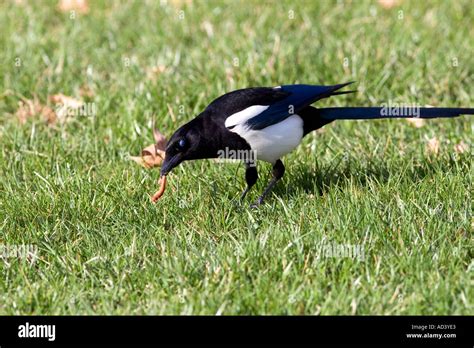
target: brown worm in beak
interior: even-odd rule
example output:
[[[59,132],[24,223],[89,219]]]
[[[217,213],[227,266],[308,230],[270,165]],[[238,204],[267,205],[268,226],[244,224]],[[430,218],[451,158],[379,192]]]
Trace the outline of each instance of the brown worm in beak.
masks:
[[[158,191],[153,195],[151,199],[153,203],[156,203],[162,196],[163,195],[166,188],[166,176],[161,176],[159,180],[159,182],[160,186]]]

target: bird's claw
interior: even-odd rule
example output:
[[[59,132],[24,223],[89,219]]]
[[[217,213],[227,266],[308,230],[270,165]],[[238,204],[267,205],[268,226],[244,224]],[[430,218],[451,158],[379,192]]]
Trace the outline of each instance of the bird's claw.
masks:
[[[259,206],[263,204],[264,198],[265,197],[259,197],[257,201],[254,203],[250,205],[250,208],[254,209],[259,207]]]

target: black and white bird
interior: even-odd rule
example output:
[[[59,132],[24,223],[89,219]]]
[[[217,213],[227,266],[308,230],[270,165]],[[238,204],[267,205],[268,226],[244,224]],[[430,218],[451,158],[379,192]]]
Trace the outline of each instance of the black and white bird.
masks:
[[[172,136],[166,147],[166,153],[161,172],[162,178],[183,161],[211,158],[216,158],[226,153],[244,153],[248,151],[256,155],[243,158],[246,168],[245,178],[247,185],[241,196],[242,200],[259,178],[256,166],[251,162],[255,159],[266,161],[273,165],[272,178],[261,196],[257,200],[256,205],[261,204],[274,185],[283,177],[285,170],[281,158],[297,147],[305,135],[335,120],[395,118],[410,118],[414,117],[425,118],[454,117],[466,114],[474,114],[474,108],[427,108],[405,107],[401,110],[388,109],[384,107],[350,107],[316,108],[310,105],[321,99],[356,91],[338,91],[353,82],[329,86],[315,85],[284,85],[276,87],[261,87],[241,89],[225,94],[211,102],[204,111],[188,123],[179,128]]]

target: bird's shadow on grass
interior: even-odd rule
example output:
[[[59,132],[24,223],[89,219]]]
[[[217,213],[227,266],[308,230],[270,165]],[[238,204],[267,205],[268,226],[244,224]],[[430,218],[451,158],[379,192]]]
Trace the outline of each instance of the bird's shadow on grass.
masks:
[[[391,177],[403,177],[411,181],[416,184],[433,175],[441,168],[447,171],[454,167],[456,162],[450,158],[432,158],[407,167],[389,165],[385,162],[373,164],[369,162],[362,164],[350,161],[333,165],[329,164],[325,166],[308,170],[308,167],[303,164],[291,169],[293,173],[298,173],[291,178],[286,180],[285,185],[278,185],[273,192],[279,196],[286,195],[290,197],[295,197],[300,195],[302,190],[308,194],[323,195],[337,187],[342,188],[346,187],[352,183],[360,187],[366,187],[374,181],[384,185]]]

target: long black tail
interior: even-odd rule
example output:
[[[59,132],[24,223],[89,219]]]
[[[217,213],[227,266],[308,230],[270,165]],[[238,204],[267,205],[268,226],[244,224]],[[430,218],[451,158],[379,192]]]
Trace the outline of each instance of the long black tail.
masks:
[[[318,113],[321,118],[329,121],[336,120],[372,119],[395,118],[444,118],[457,117],[461,115],[474,115],[474,108],[458,108],[416,107],[406,107],[400,106],[398,107],[339,107],[318,109]]]

